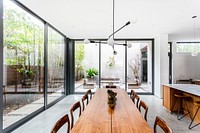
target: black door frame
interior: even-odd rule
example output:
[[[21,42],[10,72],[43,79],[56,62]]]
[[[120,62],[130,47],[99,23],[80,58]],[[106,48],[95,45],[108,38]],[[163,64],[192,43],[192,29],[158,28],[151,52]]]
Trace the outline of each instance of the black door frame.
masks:
[[[128,41],[151,41],[152,45],[152,82],[151,84],[152,88],[152,92],[148,93],[150,92],[143,93],[139,93],[137,94],[144,95],[154,95],[154,38],[150,39],[149,38],[137,39],[132,39],[128,38],[127,40],[127,38],[123,39],[124,38],[120,39],[122,38],[118,39],[114,39],[117,41],[125,41],[125,43]],[[73,94],[84,94],[84,92],[75,92],[75,91],[74,85],[73,87],[71,86],[70,88],[71,92],[74,92],[74,93],[70,93]],[[100,65],[99,69],[101,69],[101,55],[100,57],[101,53],[101,47],[99,50],[99,67]],[[95,41],[99,41],[99,44],[101,44],[101,41],[107,41],[107,39],[91,39]],[[125,71],[126,71],[125,74],[125,82],[127,83],[127,78],[126,80],[127,74],[127,64],[126,64]],[[74,43],[75,44],[75,41],[83,41],[83,39],[73,39]],[[127,48],[125,48],[125,58],[127,57]],[[127,85],[126,83],[125,86],[126,87],[125,89],[127,92]],[[127,63],[127,59],[125,59],[125,64],[126,63]],[[73,79],[73,84],[75,84],[75,82]],[[75,52],[76,51],[73,51],[73,56]],[[75,66],[75,64],[72,65]],[[75,75],[71,76],[74,77],[74,76]],[[75,46],[74,44],[74,48]],[[75,62],[74,60],[73,62]],[[100,77],[98,78],[100,79]],[[100,80],[98,81],[100,82]],[[74,75],[74,72],[73,73]]]
[[[172,84],[172,42],[168,42],[169,48],[168,54],[169,62],[169,84]]]

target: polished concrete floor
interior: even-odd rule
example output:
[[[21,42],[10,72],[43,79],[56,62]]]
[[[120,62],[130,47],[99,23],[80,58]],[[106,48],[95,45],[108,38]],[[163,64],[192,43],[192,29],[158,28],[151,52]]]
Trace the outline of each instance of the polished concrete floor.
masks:
[[[69,95],[61,101],[52,107],[48,109],[31,120],[14,131],[12,132],[15,133],[49,133],[52,127],[57,120],[59,118],[65,114],[68,113],[73,103],[77,102],[77,101],[81,100],[82,95]],[[147,95],[140,95],[141,99],[146,102],[146,103],[149,107],[148,118],[148,123],[152,129],[154,123],[155,117],[158,116],[162,117],[168,124],[172,129],[174,133],[200,133],[200,125],[196,127],[191,130],[187,129],[190,122],[190,118],[184,118],[180,121],[176,119],[176,114],[170,114],[162,105],[162,100],[159,98],[155,96]],[[61,132],[65,133],[64,129],[65,128],[61,129]]]

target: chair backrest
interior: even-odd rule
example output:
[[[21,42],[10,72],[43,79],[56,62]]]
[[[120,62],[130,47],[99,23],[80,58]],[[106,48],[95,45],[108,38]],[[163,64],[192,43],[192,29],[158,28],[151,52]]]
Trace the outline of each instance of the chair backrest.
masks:
[[[135,98],[137,100],[136,105],[137,108],[139,108],[140,97],[135,93],[133,97],[134,104],[135,102]]]
[[[73,127],[74,121],[74,117],[73,112],[77,109],[79,108],[79,118],[81,114],[81,105],[79,101],[77,102],[72,106],[70,110],[71,120],[71,130]]]
[[[135,94],[134,90],[131,90],[130,95],[131,100],[132,99],[134,92]]]
[[[144,116],[144,118],[147,122],[147,120],[148,106],[145,104],[146,103],[141,100],[139,106],[139,110],[141,113],[141,108],[142,106],[145,111]]]
[[[89,96],[90,94],[90,101],[92,98],[92,92],[93,91],[89,90],[86,92]]]
[[[69,133],[70,129],[70,121],[67,113],[66,115],[65,115],[58,120],[55,124],[51,130],[51,133],[57,133],[58,130],[66,123],[68,123],[67,133]]]
[[[88,94],[86,93],[82,98],[82,102],[83,112],[85,108],[85,103],[84,103],[86,99],[86,104],[87,106],[89,101],[88,98]]]
[[[164,120],[157,116],[154,123],[154,133],[157,133],[157,125],[166,133],[172,133],[172,130],[171,129]]]
[[[135,104],[135,97],[136,93],[133,91],[131,91],[131,93],[130,97]]]

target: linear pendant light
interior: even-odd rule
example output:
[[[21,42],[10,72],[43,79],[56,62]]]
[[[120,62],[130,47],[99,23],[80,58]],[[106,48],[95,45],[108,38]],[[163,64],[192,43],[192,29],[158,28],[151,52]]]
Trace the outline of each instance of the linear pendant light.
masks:
[[[113,30],[112,28],[113,32],[111,35],[110,34],[108,39],[107,42],[101,42],[101,44],[109,44],[107,45],[112,46],[113,50],[113,54],[115,55],[117,54],[117,50],[116,52],[114,46],[117,45],[127,46],[129,48],[133,47],[132,46],[132,44],[126,44],[116,43],[114,40],[114,35],[122,29],[132,23],[130,21],[129,21],[126,23],[121,27],[115,31],[114,28],[115,24],[114,26],[115,22],[114,24],[115,20],[114,19],[115,17],[115,0],[113,0]],[[87,38],[85,38],[84,41],[85,44],[94,43],[99,43],[96,41],[90,40]],[[137,21],[136,19],[133,23],[136,23]]]

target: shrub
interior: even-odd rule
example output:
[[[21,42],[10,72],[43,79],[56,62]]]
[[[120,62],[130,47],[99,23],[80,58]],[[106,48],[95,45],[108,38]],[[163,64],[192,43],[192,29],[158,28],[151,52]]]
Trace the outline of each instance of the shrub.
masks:
[[[88,78],[92,78],[96,75],[98,75],[98,70],[97,70],[94,68],[89,68],[91,69],[86,70],[87,76]]]

